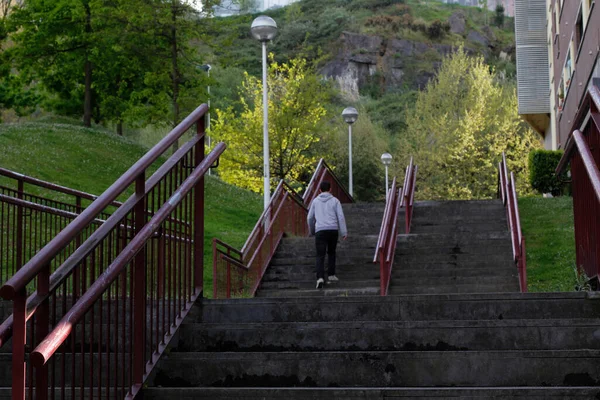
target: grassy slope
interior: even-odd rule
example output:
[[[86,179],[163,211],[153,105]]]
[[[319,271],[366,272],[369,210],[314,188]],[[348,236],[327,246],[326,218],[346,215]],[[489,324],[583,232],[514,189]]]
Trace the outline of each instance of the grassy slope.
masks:
[[[575,249],[572,204],[572,197],[563,197],[547,199],[537,197],[519,198],[519,205],[523,231],[526,241],[528,280],[528,287],[530,291],[540,292],[573,291],[576,283],[574,271],[575,263]]]
[[[99,195],[148,150],[128,140],[97,129],[89,129],[67,124],[42,123],[0,124],[0,166],[41,179]],[[222,239],[235,246],[241,246],[254,226],[262,210],[262,198],[255,194],[226,184],[217,179],[208,177],[206,187],[205,227],[206,231],[205,258],[207,263],[212,259],[210,242],[214,236]],[[208,282],[212,280],[210,263],[204,271]],[[5,180],[0,180],[4,184],[15,185]]]

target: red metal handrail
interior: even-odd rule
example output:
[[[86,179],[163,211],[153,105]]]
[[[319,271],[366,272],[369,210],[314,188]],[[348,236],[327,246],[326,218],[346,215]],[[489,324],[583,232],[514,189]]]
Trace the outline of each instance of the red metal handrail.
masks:
[[[395,251],[397,243],[398,229],[398,221],[401,207],[405,207],[405,230],[406,234],[410,234],[411,223],[413,211],[414,197],[417,170],[417,166],[413,165],[413,159],[411,158],[410,163],[406,170],[403,188],[397,188],[396,176],[394,177],[392,185],[386,197],[386,205],[373,261],[375,263],[380,262],[380,292],[381,296],[386,296],[388,292],[395,255]]]
[[[14,180],[14,187],[0,185],[0,286],[17,272],[21,267],[86,208],[90,200],[94,200],[97,196],[44,181],[2,168],[0,168],[0,176],[8,184],[10,180]],[[36,194],[28,193],[29,189],[44,190],[48,192],[48,198]],[[110,211],[98,214],[97,219],[106,220],[110,215]],[[96,228],[93,224],[88,227],[88,233]],[[121,203],[114,201],[111,206],[118,207]],[[71,253],[68,249],[62,253],[65,257]]]
[[[499,190],[500,196],[506,208],[508,223],[511,236],[511,244],[513,252],[513,259],[517,266],[519,274],[520,291],[524,293],[527,292],[526,248],[525,245],[525,239],[522,234],[520,218],[514,173],[511,172],[509,177],[505,154],[503,152],[502,159],[498,166],[499,180]]]
[[[416,185],[416,179],[418,170],[418,166],[413,165],[413,158],[411,157],[409,165],[406,170],[404,184],[402,188],[401,201],[400,207],[405,208],[405,233],[409,235],[411,228],[414,200]]]
[[[162,231],[172,215],[177,215],[177,208],[191,208],[192,194],[198,189],[198,185],[210,167],[225,150],[225,145],[219,142],[207,158],[202,161],[177,189],[167,202],[165,202],[149,221],[145,223],[136,235],[70,310],[63,317],[50,334],[36,347],[31,356],[34,366],[39,369],[47,366],[52,358],[69,340],[77,340],[77,324],[85,321],[86,315],[90,317],[92,336],[94,328],[94,312],[98,305],[105,303],[111,292],[111,288],[118,290],[119,280],[128,274],[133,280],[133,301],[134,305],[133,316],[134,326],[124,327],[130,331],[128,337],[142,343],[154,326],[147,327],[147,300],[154,290],[145,279],[152,275],[143,259],[153,237]],[[149,346],[135,345],[128,365],[119,365],[119,367],[133,372],[132,386],[128,395],[133,397],[141,390],[142,385],[148,374],[166,348],[176,329],[188,312],[202,290],[197,285],[194,292],[187,293],[184,299],[179,299],[183,308],[168,321],[168,327],[162,336],[162,340]],[[97,383],[89,384],[93,389],[112,390],[110,379],[107,379],[103,388],[99,379]],[[181,280],[192,279],[190,264],[186,269],[179,271]],[[80,359],[93,367],[94,361],[87,361],[84,354]],[[98,350],[95,355],[102,355],[102,350]],[[142,307],[135,307],[138,300]]]
[[[268,265],[284,234],[298,235],[305,236],[307,232],[306,220],[308,209],[294,190],[281,180],[271,199],[268,208],[264,211],[241,251],[239,251],[217,239],[213,239],[213,298],[229,298],[233,296],[254,296]]]
[[[302,198],[306,206],[309,207],[311,203],[319,194],[319,190],[320,184],[324,181],[329,181],[331,184],[331,193],[343,203],[351,203],[355,201],[333,172],[332,168],[326,163],[324,159],[320,159],[320,160]]]
[[[44,339],[50,327],[54,325],[103,273],[105,268],[112,263],[142,229],[147,221],[165,202],[173,200],[177,189],[204,160],[204,116],[208,108],[203,104],[189,116],[143,157],[52,240],[18,272],[0,288],[0,295],[13,301],[13,324],[4,323],[1,329],[13,329],[13,379],[12,390],[13,398],[24,399],[27,386],[31,397],[36,386],[38,399],[50,386],[70,384],[73,391],[76,386],[82,387],[97,378],[84,378],[84,372],[70,365],[71,377],[60,382],[48,382],[48,366],[37,369],[34,378],[31,363],[26,370],[25,347],[33,348]],[[112,318],[116,315],[123,321],[109,321],[115,326],[123,326],[123,334],[115,343],[106,344],[115,355],[114,345],[120,346],[121,363],[125,363],[125,346],[132,361],[148,359],[142,356],[145,340],[157,349],[159,338],[169,333],[167,327],[179,323],[171,318],[179,315],[187,301],[200,293],[202,287],[203,221],[204,186],[202,178],[192,200],[185,198],[185,205],[169,216],[145,251],[135,257],[136,274],[119,278],[119,286],[107,294],[109,306],[120,305],[113,311]],[[125,336],[125,327],[135,310],[136,326],[144,325],[141,286],[134,286],[134,282],[145,282],[146,276],[141,270],[147,260],[150,265],[149,283],[151,312],[162,313],[149,335],[132,345],[132,336]],[[134,182],[136,192],[97,229],[82,240],[81,235],[104,210]],[[195,124],[197,133],[161,166],[149,180],[145,182],[146,170]],[[117,379],[114,390],[123,396],[139,383],[139,372],[129,371]],[[99,349],[92,332],[91,337],[83,336],[73,340],[71,346],[72,354],[81,343],[80,353],[84,348]],[[64,360],[60,366],[53,361],[50,376],[65,375]],[[27,288],[35,277],[37,290],[27,299]],[[91,367],[90,374],[99,373],[98,382],[105,372],[100,364],[100,369]],[[70,252],[69,258],[61,257],[64,252]],[[80,325],[82,333],[86,328],[85,322]],[[55,273],[49,273],[57,266]],[[114,365],[109,370],[117,370]]]
[[[343,203],[354,202],[351,197],[325,161],[321,158],[302,198],[293,189],[282,180],[272,196],[268,207],[262,214],[242,249],[238,250],[218,239],[213,240],[213,298],[250,297],[255,295],[264,274],[281,240],[285,234],[304,236],[308,234],[306,219],[310,203],[318,194],[318,189],[321,183],[326,180],[331,183],[331,193]]]
[[[52,183],[6,169],[0,167],[0,176],[16,180],[18,187],[24,188],[24,184],[28,184],[39,188],[43,188],[53,192],[75,197],[75,205],[79,204],[81,208],[81,199],[92,200],[90,201],[96,200],[99,196]],[[118,208],[122,203],[115,201],[110,204]],[[72,205],[74,204],[64,203],[67,204]]]
[[[597,162],[600,161],[598,150],[600,146],[600,89],[596,86],[599,82],[594,82],[582,102],[574,123],[574,129],[566,144],[564,153],[556,169],[556,175],[561,174],[571,165],[576,254],[576,264],[579,272],[585,271],[588,278],[592,279],[599,275],[600,261],[600,253],[598,249],[598,242],[600,238],[600,225],[597,221],[600,214],[600,173]]]

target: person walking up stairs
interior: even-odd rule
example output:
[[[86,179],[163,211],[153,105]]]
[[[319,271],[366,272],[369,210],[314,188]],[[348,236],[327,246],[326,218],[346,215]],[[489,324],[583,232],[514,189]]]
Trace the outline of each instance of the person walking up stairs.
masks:
[[[347,238],[347,229],[344,214],[339,200],[330,193],[331,186],[329,182],[325,181],[320,184],[320,193],[318,197],[313,200],[310,206],[307,219],[310,235],[315,236],[316,258],[317,289],[323,288],[324,282],[324,264],[325,256],[326,252],[328,256],[328,282],[336,282],[339,280],[336,276],[336,249],[339,235],[345,241]]]

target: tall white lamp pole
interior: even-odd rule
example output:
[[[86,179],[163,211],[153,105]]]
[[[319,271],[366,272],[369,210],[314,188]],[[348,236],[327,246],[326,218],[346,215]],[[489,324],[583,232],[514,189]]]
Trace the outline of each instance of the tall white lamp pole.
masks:
[[[267,71],[267,43],[275,37],[277,32],[277,24],[272,18],[263,15],[258,17],[252,22],[251,31],[253,37],[262,43],[263,91],[263,163],[264,185],[264,208],[267,209],[270,201],[270,164],[268,128],[268,104]]]
[[[352,197],[353,195],[353,183],[352,160],[352,125],[356,122],[358,117],[358,113],[356,109],[352,107],[348,107],[343,110],[342,115],[343,119],[349,126],[349,167],[348,171],[349,177],[349,192]]]
[[[384,153],[381,157],[381,161],[385,167],[385,185],[386,199],[386,203],[389,199],[389,189],[388,172],[388,168],[392,161],[392,155],[388,153]]]

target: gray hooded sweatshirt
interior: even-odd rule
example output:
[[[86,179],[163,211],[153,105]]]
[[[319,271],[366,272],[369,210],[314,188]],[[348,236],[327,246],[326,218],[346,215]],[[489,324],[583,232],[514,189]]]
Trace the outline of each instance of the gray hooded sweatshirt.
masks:
[[[347,235],[347,230],[343,211],[340,203],[338,199],[328,192],[323,192],[313,200],[310,206],[307,220],[308,222],[310,234],[313,235],[317,232],[324,230],[338,230],[340,235],[343,237]]]

